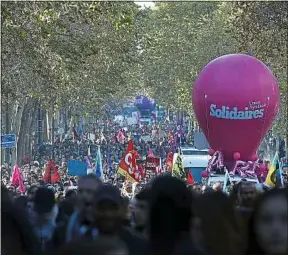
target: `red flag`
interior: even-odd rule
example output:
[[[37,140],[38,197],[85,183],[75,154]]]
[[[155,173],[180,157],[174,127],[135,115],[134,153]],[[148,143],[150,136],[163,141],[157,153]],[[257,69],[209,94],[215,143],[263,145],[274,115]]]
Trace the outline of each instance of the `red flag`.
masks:
[[[49,161],[47,166],[45,170],[45,173],[43,179],[44,182],[48,182],[52,184],[56,183],[56,182],[60,181],[60,174],[58,172],[57,166],[55,164],[52,160],[50,161]]]
[[[191,172],[192,171],[188,171],[187,182],[187,184],[194,184],[195,182],[195,181]]]
[[[138,167],[136,163],[136,153],[137,153],[134,149],[134,145],[133,140],[128,141],[128,145],[125,153],[119,164],[118,173],[126,177],[126,179],[132,182],[139,182],[140,178],[140,174],[138,170]]]
[[[120,143],[124,143],[125,137],[124,132],[120,129],[118,132],[117,136],[115,137],[117,137],[117,141]]]
[[[25,193],[25,189],[21,174],[20,173],[19,168],[17,164],[14,165],[14,166],[11,182],[12,186],[13,185],[17,188],[19,186],[20,191],[22,194]]]

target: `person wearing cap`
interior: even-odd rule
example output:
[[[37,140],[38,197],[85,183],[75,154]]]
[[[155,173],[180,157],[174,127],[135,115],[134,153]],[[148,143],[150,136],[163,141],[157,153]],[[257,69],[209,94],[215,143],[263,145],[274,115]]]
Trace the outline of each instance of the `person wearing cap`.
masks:
[[[129,251],[129,255],[136,255],[147,254],[147,250],[148,246],[145,239],[135,235],[127,228],[124,227],[123,224],[125,216],[124,204],[124,200],[121,196],[121,193],[118,188],[109,184],[105,184],[100,187],[94,195],[93,206],[94,225],[98,232],[97,238],[107,237],[112,238],[116,237],[121,239],[126,245]]]

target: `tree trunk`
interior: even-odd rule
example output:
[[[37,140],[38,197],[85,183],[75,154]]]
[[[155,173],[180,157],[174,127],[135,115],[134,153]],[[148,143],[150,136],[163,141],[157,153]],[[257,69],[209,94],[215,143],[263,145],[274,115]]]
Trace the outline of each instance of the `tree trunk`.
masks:
[[[31,99],[28,99],[26,104],[24,105],[23,112],[21,117],[20,126],[18,137],[17,146],[17,162],[21,165],[26,152],[25,149],[25,142],[27,141],[26,136],[29,135],[31,130],[29,130],[32,120],[31,112],[33,112],[33,110],[37,109],[37,106],[35,100]]]

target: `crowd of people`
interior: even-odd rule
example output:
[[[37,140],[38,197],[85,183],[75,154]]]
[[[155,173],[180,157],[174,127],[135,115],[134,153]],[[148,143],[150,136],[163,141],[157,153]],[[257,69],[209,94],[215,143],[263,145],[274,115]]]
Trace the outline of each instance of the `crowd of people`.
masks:
[[[155,178],[130,200],[123,196],[118,188],[110,184],[102,183],[93,173],[79,178],[77,190],[69,190],[62,199],[56,200],[54,191],[46,187],[31,186],[26,195],[15,198],[11,197],[11,193],[2,185],[2,200],[1,204],[2,216],[2,254],[58,254],[161,254],[198,254],[217,254],[278,255],[287,254],[287,223],[288,193],[287,189],[273,189],[262,193],[258,193],[253,183],[242,181],[236,185],[229,196],[220,191],[209,190],[205,192],[195,186],[188,186],[182,181],[169,175],[162,175]]]
[[[2,254],[25,254],[30,255],[47,254],[76,255],[81,254],[170,255],[226,255],[281,255],[288,254],[288,231],[287,226],[288,192],[287,188],[266,190],[258,190],[255,184],[244,179],[234,185],[229,194],[223,193],[221,183],[215,183],[212,187],[198,183],[190,185],[166,172],[164,160],[162,174],[142,184],[133,184],[117,174],[117,167],[130,139],[134,141],[140,160],[146,157],[151,148],[155,155],[165,159],[169,151],[175,150],[188,139],[187,132],[174,126],[168,125],[156,128],[151,126],[133,127],[123,129],[114,124],[107,129],[94,134],[92,139],[86,134],[79,135],[74,129],[73,137],[61,139],[57,136],[53,145],[42,146],[35,158],[25,157],[20,168],[25,188],[25,194],[22,194],[18,187],[10,184],[12,169],[7,163],[1,167],[2,183],[1,189],[2,195],[1,208],[2,214],[1,231]],[[71,159],[86,160],[87,155],[96,159],[98,145],[101,145],[101,150],[105,177],[101,180],[94,174],[88,174],[82,177],[70,176],[67,170],[67,161]],[[52,154],[61,178],[55,183],[44,183],[43,176],[47,162],[51,159]],[[151,136],[150,140],[145,140],[145,136]]]

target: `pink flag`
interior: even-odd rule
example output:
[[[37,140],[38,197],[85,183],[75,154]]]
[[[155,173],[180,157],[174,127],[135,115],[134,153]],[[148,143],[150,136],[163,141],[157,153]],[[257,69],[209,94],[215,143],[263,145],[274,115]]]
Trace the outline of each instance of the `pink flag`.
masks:
[[[151,148],[149,148],[148,155],[148,157],[153,158],[155,158],[155,154],[154,156],[153,152]]]
[[[121,130],[119,130],[117,135],[117,139],[119,143],[123,143],[125,139],[125,136]]]
[[[19,185],[20,191],[21,193],[25,193],[25,189],[23,181],[20,173],[19,168],[17,164],[14,165],[14,166],[11,182],[12,186],[13,185],[17,188]]]

